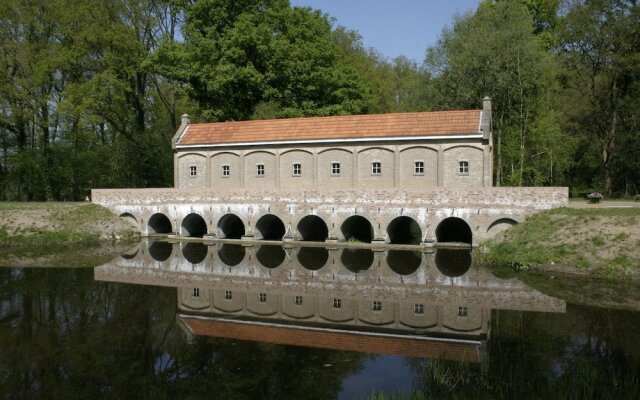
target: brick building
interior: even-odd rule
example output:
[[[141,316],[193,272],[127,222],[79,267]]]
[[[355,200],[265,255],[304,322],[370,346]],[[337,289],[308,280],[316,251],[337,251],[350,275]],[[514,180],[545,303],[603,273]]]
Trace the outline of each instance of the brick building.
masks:
[[[187,115],[183,116],[182,123],[173,140],[174,156],[174,180],[176,188],[209,188],[217,190],[254,189],[419,188],[460,188],[492,186],[492,154],[491,103],[489,98],[484,98],[482,109],[450,111],[344,116],[191,124]]]

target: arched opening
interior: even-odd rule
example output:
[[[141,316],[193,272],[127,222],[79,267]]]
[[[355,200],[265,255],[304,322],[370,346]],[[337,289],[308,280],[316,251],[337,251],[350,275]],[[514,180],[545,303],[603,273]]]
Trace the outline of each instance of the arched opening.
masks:
[[[138,226],[138,221],[136,217],[130,213],[123,213],[119,215],[119,218],[125,221],[133,226]]]
[[[171,243],[160,241],[153,241],[149,244],[148,249],[149,254],[155,261],[163,262],[170,258],[173,250],[173,246]]]
[[[413,244],[415,245],[420,244],[422,236],[422,232],[418,223],[413,219],[407,216],[400,216],[391,221],[387,228],[387,233],[391,244]]]
[[[281,246],[277,245],[265,245],[257,247],[259,248],[256,251],[256,257],[260,264],[267,268],[275,268],[279,266],[284,262],[286,255],[285,251]]]
[[[231,267],[235,266],[239,264],[244,260],[245,256],[245,249],[242,245],[225,243],[224,242],[218,251],[218,256],[221,261],[226,265]]]
[[[471,263],[471,253],[469,250],[459,249],[437,249],[436,251],[435,260],[436,266],[439,271],[446,276],[451,277],[458,277],[463,275],[470,269]]]
[[[281,219],[276,216],[272,214],[268,214],[263,216],[257,221],[256,226],[256,230],[258,231],[259,235],[258,239],[267,240],[281,240],[285,233],[285,228],[284,224]]]
[[[312,241],[323,242],[327,239],[328,235],[328,228],[323,219],[317,216],[313,215],[308,215],[301,219],[297,226],[297,229],[301,236],[303,241]]]
[[[509,218],[503,218],[495,221],[488,227],[487,232],[487,236],[492,238],[501,233],[509,229],[513,226],[517,224],[517,221]]]
[[[173,231],[171,222],[167,216],[161,213],[156,213],[151,216],[148,221],[148,234],[165,234],[172,233]]]
[[[436,238],[438,243],[447,242],[455,242],[472,244],[472,233],[470,227],[463,219],[455,217],[449,217],[440,222],[436,229]]]
[[[329,257],[329,253],[327,249],[323,247],[303,247],[298,250],[297,258],[301,265],[305,268],[309,270],[315,271],[321,269],[327,262]]]
[[[205,260],[208,252],[208,246],[201,243],[190,242],[183,245],[182,248],[182,253],[185,259],[189,262],[193,264],[198,264]]]
[[[341,261],[345,268],[352,272],[357,273],[364,271],[370,268],[374,260],[374,254],[372,250],[368,249],[361,249],[345,248],[342,252],[341,257]]]
[[[203,237],[207,232],[207,226],[205,220],[199,215],[195,213],[191,213],[184,218],[181,225],[181,235],[188,237]]]
[[[122,258],[128,260],[133,259],[137,256],[138,252],[138,251],[137,247],[135,250],[126,252],[122,254],[121,255]]]
[[[344,221],[341,227],[341,231],[346,241],[350,241],[367,243],[371,243],[374,235],[373,228],[370,222],[364,217],[356,215],[348,218]]]
[[[228,239],[240,239],[245,233],[245,227],[241,219],[237,215],[231,214],[227,214],[220,218],[217,225],[218,231],[218,237]]]
[[[409,275],[415,272],[420,266],[422,259],[422,253],[418,251],[394,250],[389,250],[387,257],[387,262],[390,268],[396,273],[402,275]]]

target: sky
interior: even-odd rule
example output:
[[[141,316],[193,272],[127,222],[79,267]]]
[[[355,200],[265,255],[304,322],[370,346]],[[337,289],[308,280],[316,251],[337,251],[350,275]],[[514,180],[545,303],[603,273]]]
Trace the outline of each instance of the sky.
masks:
[[[336,19],[336,24],[358,31],[362,38],[365,46],[374,48],[385,57],[392,58],[404,55],[420,63],[424,60],[426,48],[436,43],[439,35],[444,27],[452,23],[454,15],[464,13],[469,10],[475,11],[481,0],[289,0],[293,6],[307,6],[320,10]]]

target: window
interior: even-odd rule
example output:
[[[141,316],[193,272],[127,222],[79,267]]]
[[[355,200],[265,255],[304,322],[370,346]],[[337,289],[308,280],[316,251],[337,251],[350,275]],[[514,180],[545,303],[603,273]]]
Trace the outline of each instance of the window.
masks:
[[[339,298],[334,298],[333,301],[333,308],[341,308],[341,299]]]
[[[340,163],[336,162],[334,162],[333,164],[332,162],[332,166],[331,173],[333,175],[340,175]]]
[[[232,291],[228,290],[226,290],[225,293],[225,299],[230,300],[232,299]]]
[[[372,174],[375,175],[380,175],[381,173],[381,162],[373,162],[372,165]]]
[[[424,305],[422,304],[414,304],[414,313],[417,314],[424,314]]]
[[[461,317],[466,317],[467,315],[467,307],[462,307],[461,305],[458,309],[458,316]]]
[[[424,175],[424,162],[422,161],[415,161],[414,166],[414,174],[419,175]]]
[[[295,296],[295,304],[298,305],[302,305],[303,303],[303,297],[301,296]]]
[[[381,301],[373,301],[373,311],[381,311],[382,306]]]
[[[265,175],[265,171],[264,164],[257,164],[257,168],[256,172],[257,176],[263,176]]]
[[[189,175],[190,177],[194,177],[197,176],[197,167],[195,166],[190,166],[189,169]]]
[[[199,288],[193,288],[192,295],[194,297],[199,297],[200,295],[200,293]]]
[[[293,176],[301,176],[301,164],[299,163],[294,163],[293,166]]]
[[[229,177],[230,175],[230,166],[228,165],[223,165],[222,168],[222,176],[225,177]]]
[[[267,299],[267,294],[265,293],[259,293],[259,301],[263,303],[265,303]]]
[[[463,174],[466,175],[469,173],[469,162],[467,161],[459,161],[459,174]]]

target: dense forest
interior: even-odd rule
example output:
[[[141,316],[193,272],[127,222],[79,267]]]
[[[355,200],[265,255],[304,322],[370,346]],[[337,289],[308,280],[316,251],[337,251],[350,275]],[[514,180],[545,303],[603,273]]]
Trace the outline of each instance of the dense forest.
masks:
[[[160,187],[172,185],[172,157],[170,141],[184,112],[197,122],[331,115],[479,108],[484,95],[492,97],[494,110],[495,186],[567,185],[574,195],[593,190],[612,196],[637,195],[640,185],[640,9],[636,0],[484,0],[474,12],[458,16],[444,29],[435,45],[425,49],[425,59],[418,63],[404,57],[389,60],[363,44],[359,33],[339,25],[320,10],[292,7],[287,0],[3,0],[0,4],[0,200],[76,200],[85,198],[93,187]]]

